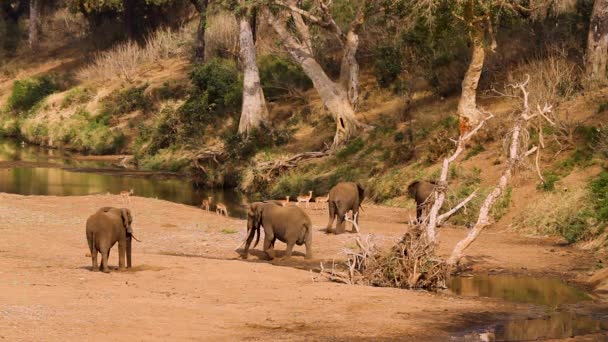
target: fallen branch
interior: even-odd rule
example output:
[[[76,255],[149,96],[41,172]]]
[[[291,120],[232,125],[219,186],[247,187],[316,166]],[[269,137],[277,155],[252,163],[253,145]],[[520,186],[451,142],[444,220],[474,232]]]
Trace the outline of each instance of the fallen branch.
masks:
[[[260,163],[256,166],[260,173],[265,174],[265,179],[270,179],[277,176],[281,173],[292,168],[296,167],[301,163],[306,160],[319,158],[329,155],[329,150],[324,151],[308,152],[301,153],[293,156],[286,159],[280,159],[275,161],[269,162]]]
[[[344,217],[345,221],[350,222],[353,226],[355,230],[357,233],[358,235],[360,232],[359,227],[356,221],[357,219],[358,213],[355,213],[353,218],[352,221],[349,217],[348,213],[344,215]]]
[[[441,225],[444,221],[448,219],[452,216],[459,210],[463,207],[475,197],[477,193],[477,189],[474,192],[453,208],[447,212],[437,217],[437,225]]]
[[[202,162],[211,161],[215,162],[218,166],[222,162],[227,158],[227,153],[222,149],[209,149],[203,150],[196,151],[192,154],[190,158],[193,164],[196,168],[201,170],[202,172],[207,173],[207,169],[201,164]]]

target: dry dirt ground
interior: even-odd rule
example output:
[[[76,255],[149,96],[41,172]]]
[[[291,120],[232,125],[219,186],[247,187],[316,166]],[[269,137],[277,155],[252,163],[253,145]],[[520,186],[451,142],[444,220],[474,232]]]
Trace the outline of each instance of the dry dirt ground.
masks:
[[[0,340],[13,341],[139,340],[152,341],[183,340],[321,340],[325,341],[392,340],[448,340],[452,333],[517,312],[528,312],[528,307],[490,299],[459,298],[452,295],[348,285],[313,281],[310,269],[317,267],[320,261],[343,258],[342,249],[353,244],[354,234],[326,235],[322,230],[327,221],[325,210],[308,209],[315,228],[313,243],[314,261],[303,260],[303,247],[298,247],[292,261],[262,261],[259,245],[248,260],[239,259],[235,249],[245,235],[246,221],[220,217],[196,208],[159,200],[133,197],[131,207],[134,217],[134,230],[141,243],[134,242],[134,267],[131,271],[109,273],[91,272],[85,235],[85,221],[88,216],[102,206],[121,206],[120,197],[112,195],[73,197],[23,196],[0,193]],[[502,269],[506,272],[517,272],[564,274],[569,277],[588,272],[593,262],[590,256],[569,247],[561,247],[551,240],[514,237],[512,233],[495,229],[485,232],[468,252],[474,271]],[[360,225],[363,233],[374,233],[378,242],[387,244],[405,232],[411,211],[368,205],[362,213]],[[442,228],[440,237],[442,253],[446,253],[466,232],[461,229]],[[117,246],[111,251],[110,266],[117,266]],[[284,250],[284,244],[276,243],[278,251]]]

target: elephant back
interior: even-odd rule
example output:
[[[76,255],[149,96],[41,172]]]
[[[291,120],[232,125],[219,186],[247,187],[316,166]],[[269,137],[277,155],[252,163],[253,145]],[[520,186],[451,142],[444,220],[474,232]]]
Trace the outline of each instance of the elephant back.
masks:
[[[341,203],[345,205],[352,206],[358,206],[362,202],[364,194],[364,189],[358,183],[350,182],[340,182],[331,189],[329,193],[329,201],[336,203]]]

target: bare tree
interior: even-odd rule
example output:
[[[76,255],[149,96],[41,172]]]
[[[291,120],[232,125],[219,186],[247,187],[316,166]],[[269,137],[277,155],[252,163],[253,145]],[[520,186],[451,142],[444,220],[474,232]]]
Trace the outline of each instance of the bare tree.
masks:
[[[201,63],[204,61],[205,53],[205,31],[207,23],[207,11],[209,0],[190,0],[199,14],[199,22],[197,28],[196,34],[196,38],[194,50],[194,58],[195,62]]]
[[[29,43],[30,49],[35,51],[39,48],[40,30],[40,26],[41,4],[42,4],[41,0],[30,0],[29,26]]]
[[[532,113],[529,104],[529,94],[527,87],[529,80],[529,76],[524,82],[515,85],[511,85],[511,87],[521,92],[523,107],[521,112],[514,122],[510,140],[508,161],[498,183],[485,199],[480,209],[477,221],[474,226],[466,237],[458,242],[447,262],[451,265],[456,265],[462,257],[464,251],[471,243],[477,239],[483,229],[491,224],[490,219],[490,212],[497,200],[503,193],[506,189],[516,168],[522,163],[524,159],[532,154],[536,153],[538,157],[539,146],[534,146],[527,150],[523,151],[522,146],[527,146],[527,144],[522,144],[523,137],[528,135],[528,122],[534,118],[541,120],[546,120],[550,123],[553,123],[546,115],[552,111],[551,106],[545,105],[542,109],[537,104],[536,113]],[[541,178],[540,171],[538,167],[538,158],[537,159],[537,170]]]
[[[588,43],[586,55],[586,73],[589,81],[593,83],[606,81],[608,62],[608,0],[595,0],[591,17],[588,38]]]
[[[365,0],[358,10],[348,32],[344,34],[331,15],[328,3],[320,0],[314,10],[320,11],[320,16],[316,16],[310,11],[306,11],[298,7],[298,1],[294,0],[281,1],[275,0],[274,4],[284,10],[277,15],[273,14],[268,7],[264,8],[264,15],[292,57],[303,69],[336,122],[336,131],[331,149],[338,148],[351,138],[357,134],[358,129],[364,126],[356,119],[355,112],[358,100],[359,66],[355,57],[359,42],[358,32],[364,20],[364,10]],[[337,36],[343,50],[340,79],[338,82],[334,82],[326,73],[314,57],[309,24],[315,24],[327,29]],[[293,31],[288,24],[289,19],[293,19]]]
[[[259,73],[256,60],[256,52],[250,20],[250,16],[245,14],[238,15],[238,19],[240,31],[239,35],[240,51],[240,58],[244,70],[243,93],[243,99],[242,110],[239,124],[238,133],[247,135],[254,129],[264,126],[268,126],[268,113],[265,99],[261,85]]]

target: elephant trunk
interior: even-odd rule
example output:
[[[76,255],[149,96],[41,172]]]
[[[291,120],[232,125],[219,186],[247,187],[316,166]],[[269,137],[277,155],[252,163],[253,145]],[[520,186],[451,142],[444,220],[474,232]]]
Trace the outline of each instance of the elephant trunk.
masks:
[[[127,266],[129,268],[133,267],[132,266],[132,238],[130,234],[127,236],[126,247]]]

